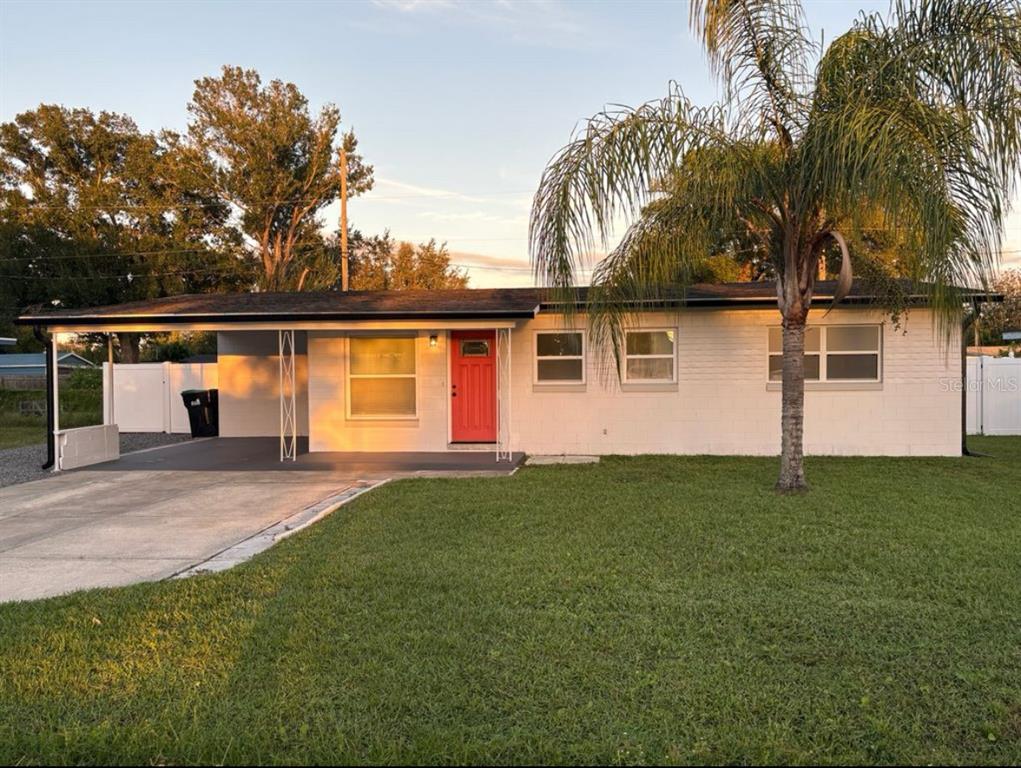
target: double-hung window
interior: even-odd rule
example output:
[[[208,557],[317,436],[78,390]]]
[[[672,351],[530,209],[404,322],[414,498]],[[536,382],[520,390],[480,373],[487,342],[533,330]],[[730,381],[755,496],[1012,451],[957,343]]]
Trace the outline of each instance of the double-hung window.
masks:
[[[807,327],[805,338],[805,377],[807,381],[850,382],[877,382],[881,380],[882,333],[880,325],[830,325]],[[768,374],[771,381],[782,380],[782,328],[769,328],[769,357]]]
[[[806,381],[820,381],[821,363],[821,327],[806,327],[805,336],[804,375]],[[780,381],[782,377],[783,348],[782,339],[782,327],[771,327],[769,331],[769,379],[773,381]]]
[[[656,329],[654,330],[629,330],[625,332],[624,382],[629,383],[674,383],[676,379],[676,332],[672,329]]]
[[[348,390],[349,394],[349,415],[354,418],[413,418],[417,414],[416,391],[416,339],[412,337],[357,337],[349,338]]]
[[[580,331],[537,331],[536,335],[535,380],[536,384],[585,384],[585,344],[584,333]]]

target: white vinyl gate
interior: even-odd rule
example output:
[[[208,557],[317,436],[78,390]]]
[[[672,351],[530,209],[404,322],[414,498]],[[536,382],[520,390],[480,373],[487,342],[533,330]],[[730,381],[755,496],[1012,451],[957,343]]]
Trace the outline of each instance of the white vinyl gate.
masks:
[[[1006,358],[986,356],[967,357],[967,377],[968,381],[967,404],[967,430],[969,434],[1002,435],[1021,435],[1021,358]]]
[[[191,389],[212,389],[218,386],[217,363],[167,363],[114,364],[113,380],[114,384],[113,415],[109,414],[110,403],[109,363],[103,364],[104,423],[117,423],[120,432],[151,432],[190,433],[189,419],[180,392]]]

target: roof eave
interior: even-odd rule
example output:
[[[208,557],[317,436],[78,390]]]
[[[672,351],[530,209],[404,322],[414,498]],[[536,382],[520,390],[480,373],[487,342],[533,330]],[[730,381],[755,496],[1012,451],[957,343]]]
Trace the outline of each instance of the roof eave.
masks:
[[[223,322],[232,324],[278,322],[300,322],[333,321],[340,322],[391,321],[498,320],[531,319],[539,312],[539,305],[529,309],[513,310],[472,310],[441,312],[345,312],[341,313],[305,312],[239,313],[194,313],[115,315],[58,315],[48,314],[19,316],[14,323],[18,325],[47,327],[54,326],[70,326],[95,327],[128,325],[207,324]]]

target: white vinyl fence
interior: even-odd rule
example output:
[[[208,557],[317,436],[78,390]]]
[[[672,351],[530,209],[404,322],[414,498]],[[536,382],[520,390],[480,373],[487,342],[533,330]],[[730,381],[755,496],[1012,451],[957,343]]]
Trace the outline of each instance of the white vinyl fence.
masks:
[[[986,356],[967,357],[967,377],[968,381],[967,404],[967,430],[969,434],[1002,435],[1021,435],[1021,358],[1006,358]]]
[[[110,378],[109,363],[103,363],[104,423],[117,423],[120,432],[149,432],[190,433],[189,420],[180,392],[191,389],[212,389],[218,386],[217,363],[166,363],[114,364],[113,379],[114,394],[112,419],[110,412]]]

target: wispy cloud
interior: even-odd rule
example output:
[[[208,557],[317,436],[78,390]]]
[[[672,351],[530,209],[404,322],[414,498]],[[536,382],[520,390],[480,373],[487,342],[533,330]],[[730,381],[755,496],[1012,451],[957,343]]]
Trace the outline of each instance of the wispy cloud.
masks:
[[[378,8],[406,15],[427,15],[445,23],[461,24],[498,29],[515,42],[527,45],[571,49],[593,46],[596,35],[578,12],[577,7],[555,0],[431,0],[372,0]]]
[[[488,267],[518,271],[531,272],[531,267],[527,258],[503,257],[464,251],[450,251],[451,260],[465,266],[471,266]]]
[[[479,196],[466,194],[454,191],[433,187],[418,185],[387,178],[377,177],[375,181],[374,189],[380,192],[383,197],[388,197],[392,199],[410,199],[421,198],[451,200],[466,202],[482,202],[484,198]]]
[[[471,210],[473,211],[455,212],[423,211],[417,214],[420,218],[433,221],[451,223],[480,223],[527,227],[527,216],[504,216],[481,210]]]
[[[525,210],[531,206],[532,193],[522,190],[483,194],[475,194],[429,186],[425,186],[384,177],[376,176],[373,191],[367,193],[366,198],[376,202],[406,202],[445,201],[482,204],[495,204]]]

